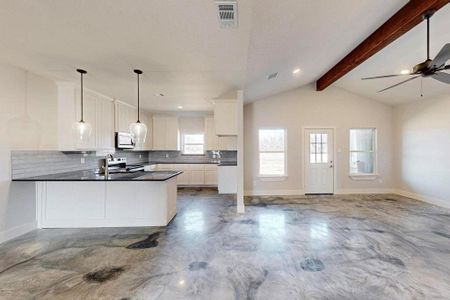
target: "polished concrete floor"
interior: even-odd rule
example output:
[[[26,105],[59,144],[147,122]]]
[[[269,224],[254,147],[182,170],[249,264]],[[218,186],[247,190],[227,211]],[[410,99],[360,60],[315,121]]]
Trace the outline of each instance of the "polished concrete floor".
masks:
[[[450,299],[450,211],[406,198],[389,195],[366,195],[283,198],[273,197],[247,199],[246,214],[237,216],[234,199],[217,195],[214,190],[180,190],[178,215],[167,228],[127,228],[70,230],[66,229],[38,230],[0,246],[0,299],[27,299],[31,298],[62,299],[365,299]]]

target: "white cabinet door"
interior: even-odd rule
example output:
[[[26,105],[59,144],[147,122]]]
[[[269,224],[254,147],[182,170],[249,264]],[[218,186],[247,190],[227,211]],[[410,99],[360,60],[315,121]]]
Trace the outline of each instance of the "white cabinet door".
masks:
[[[218,169],[218,186],[219,194],[233,194],[237,193],[237,166],[219,166]]]
[[[152,150],[153,145],[152,141],[153,129],[152,114],[148,112],[142,111],[143,115],[145,119],[145,124],[147,127],[147,135],[146,140],[144,146],[144,150]]]
[[[153,149],[156,150],[164,150],[165,146],[165,141],[166,123],[165,119],[163,117],[155,116],[153,118],[153,136],[152,134],[153,142]]]
[[[114,149],[114,105],[113,101],[105,99],[99,98],[96,101],[96,122],[97,126],[96,131],[96,149]]]
[[[205,171],[203,170],[190,170],[189,175],[189,184],[192,185],[201,185],[205,184]]]
[[[223,100],[215,100],[214,110],[215,130],[217,135],[237,135],[237,104],[236,100],[231,100],[225,99]]]
[[[168,116],[154,115],[153,118],[153,150],[178,150],[178,121],[177,117]]]
[[[222,136],[218,137],[218,149],[221,150],[237,150],[237,136]]]
[[[45,218],[42,227],[52,227],[52,225],[58,226],[60,221],[71,220],[82,223],[95,219],[101,219],[105,217],[105,183],[99,182],[46,182],[45,196],[43,206],[45,213]]]
[[[217,170],[205,170],[205,184],[208,185],[217,185],[218,181],[218,177]]]
[[[119,132],[129,132],[129,128],[131,123],[133,123],[137,121],[137,109],[134,107],[128,104],[118,101],[117,100],[115,105],[116,111],[116,131]]]
[[[216,135],[214,118],[212,117],[205,117],[205,150],[221,150],[221,148],[219,148],[218,140],[218,136]]]
[[[177,150],[179,149],[178,144],[179,134],[178,121],[177,117],[167,117],[166,122],[167,122],[166,129],[166,150]]]

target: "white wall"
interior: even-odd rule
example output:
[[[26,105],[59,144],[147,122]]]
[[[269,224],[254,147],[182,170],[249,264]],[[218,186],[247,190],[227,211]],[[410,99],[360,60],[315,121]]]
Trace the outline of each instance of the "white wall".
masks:
[[[12,66],[0,64],[0,242],[16,236],[35,228],[36,213],[35,208],[35,188],[34,183],[11,183],[10,151],[16,149],[26,150],[49,149],[56,149],[57,135],[57,94],[54,82]]]
[[[393,145],[392,141],[393,119],[393,108],[385,104],[358,96],[337,87],[330,87],[321,92],[316,92],[313,85],[304,87],[270,97],[245,105],[244,110],[245,164],[245,188],[246,194],[303,194],[303,166],[302,127],[315,126],[323,126],[336,127],[335,144],[339,151],[335,155],[335,163],[337,176],[335,193],[376,192],[385,192],[390,191],[394,188],[395,182],[392,165],[393,161]],[[288,175],[287,179],[282,181],[263,181],[258,178],[258,129],[270,127],[287,128],[287,156]],[[354,181],[349,176],[349,128],[374,127],[378,129],[378,170],[380,175],[379,179],[370,181]]]
[[[398,106],[394,110],[395,126],[396,154],[397,185],[400,194],[446,207],[450,207],[450,161],[449,157],[450,151],[450,96],[446,95],[435,99],[418,101]]]

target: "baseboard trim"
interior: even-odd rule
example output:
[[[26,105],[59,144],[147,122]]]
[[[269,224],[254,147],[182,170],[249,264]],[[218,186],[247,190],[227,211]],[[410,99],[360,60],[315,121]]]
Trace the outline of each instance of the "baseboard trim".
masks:
[[[386,189],[378,188],[380,189],[374,188],[376,189],[339,189],[335,191],[335,194],[341,195],[344,194],[394,194],[396,190],[394,189]]]
[[[393,193],[402,196],[431,204],[442,207],[450,209],[450,201],[446,201],[442,199],[425,195],[415,193],[403,190],[397,190]]]
[[[304,195],[304,191],[302,190],[248,190],[244,192],[245,197],[246,196],[291,196]]]
[[[37,221],[32,222],[28,223],[22,225],[11,228],[0,232],[0,243],[3,243],[9,240],[13,239],[31,231],[37,229]]]
[[[247,190],[245,192],[245,196],[300,196],[305,194],[303,190]],[[347,194],[391,194],[395,193],[395,189],[337,189],[334,194],[340,194],[338,195]]]

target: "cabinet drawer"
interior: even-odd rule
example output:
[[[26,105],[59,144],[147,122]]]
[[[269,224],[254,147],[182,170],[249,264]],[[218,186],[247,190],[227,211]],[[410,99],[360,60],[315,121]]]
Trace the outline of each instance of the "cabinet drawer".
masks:
[[[185,164],[173,164],[172,166],[174,171],[175,170],[186,171],[190,169],[186,167],[188,166]]]
[[[217,171],[217,164],[205,164],[204,166],[205,170]]]

